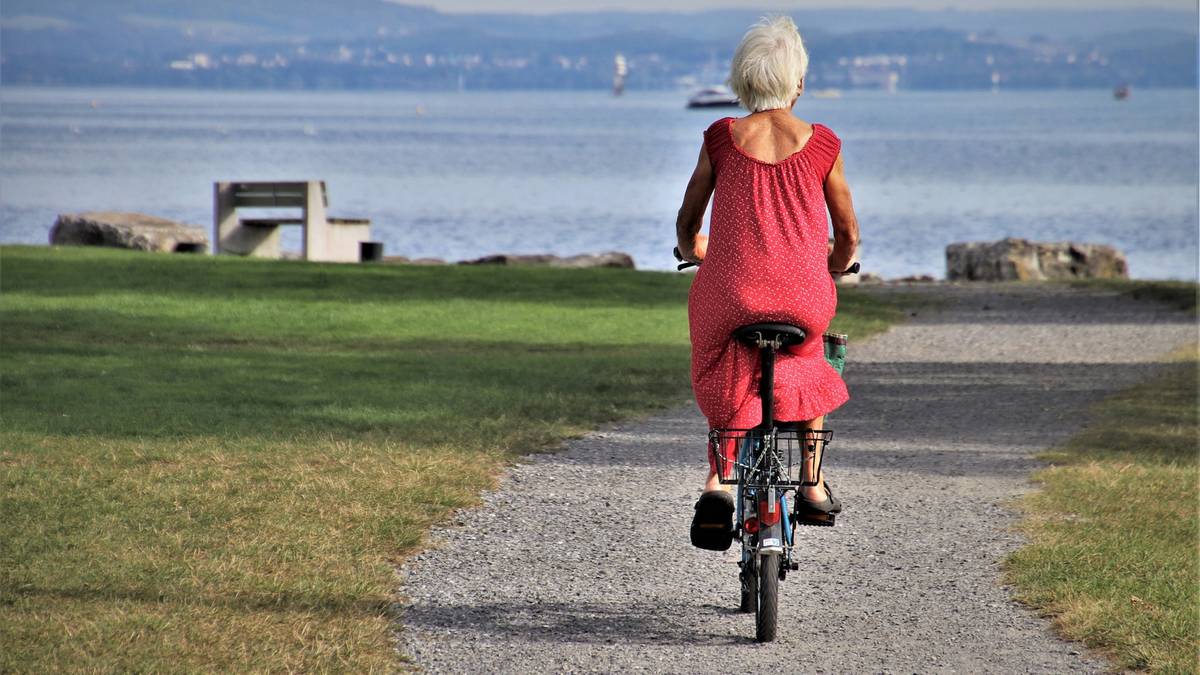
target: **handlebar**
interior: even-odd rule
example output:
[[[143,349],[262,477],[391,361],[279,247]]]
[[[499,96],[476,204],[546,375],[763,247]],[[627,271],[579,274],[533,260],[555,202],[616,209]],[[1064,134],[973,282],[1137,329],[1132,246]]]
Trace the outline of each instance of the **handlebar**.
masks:
[[[690,267],[698,266],[699,263],[684,261],[681,253],[678,247],[673,247],[673,254],[676,260],[681,262],[676,269],[681,271]],[[839,274],[843,275],[858,274],[861,268],[860,262],[855,262],[848,268]]]
[[[690,267],[698,266],[698,263],[684,261],[680,249],[677,247],[673,247],[673,254],[676,260],[682,264],[677,265],[677,270],[681,271]]]

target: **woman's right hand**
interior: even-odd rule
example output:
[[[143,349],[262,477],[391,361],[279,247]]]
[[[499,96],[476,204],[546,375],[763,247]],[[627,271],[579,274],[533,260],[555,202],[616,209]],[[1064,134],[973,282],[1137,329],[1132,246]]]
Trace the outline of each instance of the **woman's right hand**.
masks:
[[[824,184],[824,192],[831,219],[834,236],[834,244],[829,251],[828,267],[831,272],[842,272],[851,266],[859,244],[859,229],[857,219],[854,212],[850,190],[844,172],[844,161],[840,152]]]
[[[687,242],[680,242],[678,247],[683,261],[700,264],[706,255],[709,239],[707,235],[701,233],[697,233],[690,247]]]

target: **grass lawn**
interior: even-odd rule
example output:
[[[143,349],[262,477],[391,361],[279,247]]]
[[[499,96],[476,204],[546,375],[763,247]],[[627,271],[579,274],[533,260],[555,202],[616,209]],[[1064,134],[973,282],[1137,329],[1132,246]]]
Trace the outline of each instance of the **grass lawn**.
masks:
[[[1062,634],[1104,651],[1122,669],[1143,669],[1164,673],[1196,673],[1200,643],[1200,439],[1197,385],[1200,369],[1195,345],[1178,355],[1167,371],[1150,381],[1102,402],[1093,411],[1093,423],[1069,442],[1045,455],[1052,465],[1035,476],[1042,489],[1026,498],[1023,528],[1032,542],[1011,556],[1007,564],[1007,580],[1017,586],[1019,599],[1052,616]],[[1122,290],[1195,310],[1196,284],[1131,284]]]
[[[1125,293],[1136,299],[1156,301],[1193,314],[1197,312],[1197,301],[1200,297],[1200,288],[1195,282],[1177,281],[1153,281],[1114,279],[1107,280],[1083,280],[1068,282],[1074,286],[1088,288],[1105,288]]]
[[[428,526],[475,499],[515,454],[546,447],[605,422],[684,402],[689,396],[686,308],[688,276],[620,270],[332,265],[148,254],[87,248],[0,247],[0,672],[233,670],[390,671],[400,664],[390,635],[395,563],[419,547]],[[899,317],[899,312],[846,289],[836,329],[860,339]]]

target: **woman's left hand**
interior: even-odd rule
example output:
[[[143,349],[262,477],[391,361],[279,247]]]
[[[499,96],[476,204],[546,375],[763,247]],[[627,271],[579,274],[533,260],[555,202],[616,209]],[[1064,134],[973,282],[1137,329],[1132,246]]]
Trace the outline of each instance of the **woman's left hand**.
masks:
[[[704,146],[702,144],[696,166],[687,186],[682,204],[677,217],[676,228],[678,247],[682,260],[692,263],[698,264],[704,259],[707,249],[708,237],[700,233],[703,225],[703,218],[715,186],[715,174]]]

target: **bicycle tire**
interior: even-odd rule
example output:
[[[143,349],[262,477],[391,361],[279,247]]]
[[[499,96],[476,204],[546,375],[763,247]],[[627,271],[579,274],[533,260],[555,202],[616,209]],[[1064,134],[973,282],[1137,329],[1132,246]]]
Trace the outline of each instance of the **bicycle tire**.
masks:
[[[778,594],[779,574],[781,555],[765,555],[760,558],[757,577],[758,592],[756,618],[756,641],[761,643],[776,640],[777,631]]]
[[[758,604],[758,573],[752,556],[747,562],[740,576],[741,594],[739,609],[741,613],[757,614]]]

